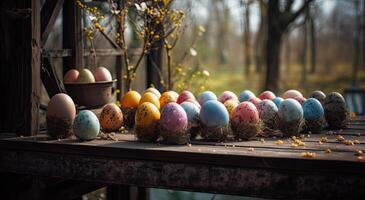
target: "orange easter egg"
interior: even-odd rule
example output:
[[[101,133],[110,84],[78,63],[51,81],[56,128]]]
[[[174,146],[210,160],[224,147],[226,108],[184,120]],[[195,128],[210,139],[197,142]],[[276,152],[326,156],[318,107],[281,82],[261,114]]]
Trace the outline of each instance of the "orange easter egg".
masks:
[[[138,92],[134,91],[128,91],[122,98],[120,102],[122,108],[137,108],[139,104],[141,97],[141,96]]]
[[[118,131],[121,127],[123,124],[123,114],[121,110],[117,105],[113,103],[106,104],[103,108],[99,118],[100,124],[102,128],[103,131],[108,132]]]
[[[160,105],[162,109],[167,103],[173,102],[176,102],[177,97],[172,93],[170,92],[164,92],[159,99]]]

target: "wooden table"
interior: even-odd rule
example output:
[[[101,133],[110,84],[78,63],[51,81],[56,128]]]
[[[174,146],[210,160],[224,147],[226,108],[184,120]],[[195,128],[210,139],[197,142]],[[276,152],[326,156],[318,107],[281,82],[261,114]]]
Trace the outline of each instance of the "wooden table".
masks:
[[[97,140],[86,142],[81,142],[75,138],[59,140],[52,140],[44,135],[0,139],[0,172],[9,172],[34,175],[44,177],[56,177],[65,179],[112,184],[118,184],[205,192],[274,198],[337,198],[365,196],[365,158],[356,154],[359,149],[365,152],[365,120],[360,118],[350,122],[349,127],[342,131],[324,131],[320,134],[305,135],[300,139],[306,145],[294,147],[292,139],[284,138],[258,138],[252,141],[217,143],[199,140],[193,141],[191,145],[169,145],[145,143],[138,142],[132,134],[118,134],[118,141],[108,140]],[[339,134],[347,140],[352,140],[345,144],[337,140]],[[315,153],[315,157],[306,157],[303,152]],[[327,141],[320,143],[323,137],[327,137]],[[349,145],[351,141],[359,144]]]

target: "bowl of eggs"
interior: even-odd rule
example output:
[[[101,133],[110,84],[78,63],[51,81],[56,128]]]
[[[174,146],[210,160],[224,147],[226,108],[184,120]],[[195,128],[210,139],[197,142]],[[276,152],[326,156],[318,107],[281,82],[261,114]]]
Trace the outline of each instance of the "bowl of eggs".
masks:
[[[114,95],[114,90],[113,85],[116,80],[113,80],[111,74],[107,68],[103,67],[98,67],[91,71],[85,68],[80,70],[72,69],[67,72],[64,77],[64,83],[67,93],[73,100],[76,104],[80,106],[84,106],[88,108],[97,108],[102,106],[113,101]]]

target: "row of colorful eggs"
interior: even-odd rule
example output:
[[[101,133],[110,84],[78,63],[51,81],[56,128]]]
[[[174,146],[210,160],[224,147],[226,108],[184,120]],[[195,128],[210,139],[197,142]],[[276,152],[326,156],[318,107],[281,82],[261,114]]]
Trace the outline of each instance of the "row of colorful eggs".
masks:
[[[110,72],[107,68],[103,67],[96,67],[92,72],[88,69],[85,68],[79,71],[76,69],[72,69],[67,72],[64,76],[64,83],[91,83],[105,81],[112,81],[112,77]]]
[[[312,96],[318,99],[312,98],[305,100],[301,93],[295,90],[289,90],[283,94],[283,98],[277,97],[271,92],[267,91],[260,94],[258,99],[252,92],[247,90],[242,92],[238,97],[233,93],[228,91],[224,92],[217,98],[213,92],[207,91],[200,94],[197,99],[190,91],[184,91],[179,95],[173,91],[166,92],[161,95],[159,91],[153,88],[148,88],[142,96],[137,91],[130,91],[125,94],[121,100],[121,105],[122,111],[114,104],[109,104],[104,107],[100,116],[101,127],[103,131],[117,131],[123,124],[123,118],[126,125],[133,127],[135,124],[135,131],[139,139],[144,140],[155,141],[160,135],[169,143],[186,143],[189,138],[186,134],[191,134],[194,138],[200,127],[203,136],[209,139],[224,139],[229,133],[229,126],[230,124],[236,137],[246,139],[255,135],[260,131],[259,125],[262,120],[270,131],[278,128],[278,121],[272,119],[281,119],[282,127],[286,127],[294,122],[294,126],[298,126],[304,118],[310,121],[315,121],[322,120],[324,113],[321,103],[317,99],[324,103],[326,96],[321,92],[315,91]],[[98,130],[98,126],[93,124],[100,124],[95,119],[92,112],[81,111],[74,121],[74,133],[82,139],[91,139],[97,136]],[[339,93],[331,93],[327,98],[327,104],[333,107],[333,103],[344,105],[344,101],[342,97]],[[52,99],[49,106],[49,115],[55,115],[52,112]],[[300,101],[294,99],[303,99],[303,107],[299,103]],[[95,130],[92,134],[88,133],[89,129]],[[86,124],[84,129],[80,128],[84,124]],[[91,137],[84,137],[89,134]],[[282,130],[284,133],[289,131]],[[123,111],[126,115],[123,117]],[[84,132],[83,136],[80,132]]]

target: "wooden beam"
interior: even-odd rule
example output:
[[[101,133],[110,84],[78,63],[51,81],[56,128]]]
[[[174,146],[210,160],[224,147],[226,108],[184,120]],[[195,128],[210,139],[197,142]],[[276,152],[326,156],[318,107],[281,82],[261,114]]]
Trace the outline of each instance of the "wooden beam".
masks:
[[[41,10],[41,36],[42,46],[45,44],[51,31],[53,28],[56,20],[62,8],[64,1],[65,0],[46,0]]]
[[[42,59],[41,76],[42,80],[49,97],[51,97],[50,98],[59,93],[64,93],[66,92],[62,83],[58,78],[56,74],[55,70],[51,63],[50,64],[49,58],[43,57]]]

